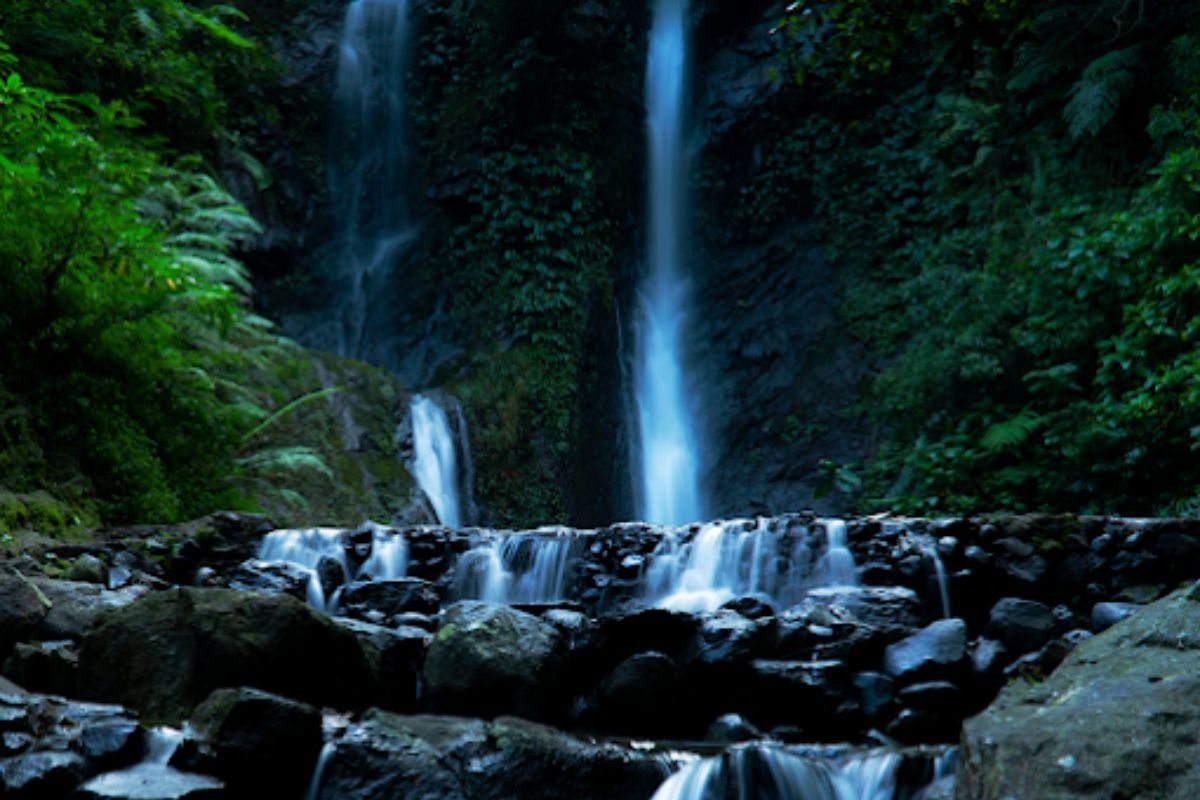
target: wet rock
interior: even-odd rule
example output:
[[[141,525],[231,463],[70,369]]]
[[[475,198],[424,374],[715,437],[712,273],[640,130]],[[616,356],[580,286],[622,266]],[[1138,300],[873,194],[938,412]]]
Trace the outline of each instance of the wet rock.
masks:
[[[991,609],[984,636],[998,641],[1011,651],[1023,653],[1038,649],[1048,642],[1054,633],[1057,623],[1053,610],[1042,603],[1018,598],[1005,598],[998,601]]]
[[[4,674],[29,690],[67,696],[77,696],[78,653],[74,643],[70,639],[36,643],[18,643],[4,663]]]
[[[768,620],[750,620],[730,610],[723,610],[704,617],[692,648],[692,655],[697,661],[707,664],[731,664],[751,658],[770,634],[772,626]]]
[[[836,604],[849,610],[856,620],[885,634],[898,637],[909,634],[920,626],[922,605],[918,594],[910,588],[899,586],[864,586],[860,587],[831,587],[813,590],[808,593],[808,598],[821,604]]]
[[[234,590],[187,588],[155,593],[124,607],[104,611],[85,635],[80,654],[80,690],[85,697],[115,701],[138,709],[153,719],[180,720],[214,689],[234,685],[251,686],[305,701],[345,708],[361,705],[370,686],[370,674],[362,651],[353,635],[290,596],[240,592]]]
[[[310,773],[297,765],[315,764],[322,745],[322,716],[316,708],[256,689],[241,688],[215,690],[196,710],[191,722],[214,750],[213,772],[233,791],[247,795],[300,797],[307,785]]]
[[[144,740],[142,728],[132,719],[117,718],[89,725],[82,730],[79,739],[79,750],[94,768],[105,770],[132,763],[137,761],[142,751]]]
[[[966,624],[963,620],[955,618],[937,621],[911,636],[887,647],[884,660],[885,672],[901,682],[906,683],[947,678],[952,679],[958,676],[966,661]]]
[[[1101,632],[1131,616],[1142,607],[1136,603],[1102,602],[1094,605],[1091,612],[1091,627],[1094,632]]]
[[[335,622],[355,635],[366,656],[373,687],[369,697],[379,705],[390,710],[410,712],[416,710],[421,673],[426,650],[432,638],[428,630],[406,626],[390,628],[347,618],[336,618]]]
[[[532,615],[501,605],[470,601],[455,603],[447,610],[430,646],[424,667],[424,679],[432,709],[442,711],[490,716],[511,712],[532,718],[544,717],[552,712],[558,699],[557,671],[561,658],[561,636],[554,626]]]
[[[863,713],[869,720],[876,720],[885,715],[891,708],[894,698],[894,685],[892,679],[881,673],[867,671],[858,673],[853,676],[853,684],[858,691],[859,703]]]
[[[1008,797],[1100,800],[1117,797],[1181,800],[1200,796],[1200,692],[1200,592],[1193,586],[1154,604],[1079,645],[1043,683],[1011,682],[986,712],[966,722],[963,730],[958,795],[976,800],[1000,800]]]
[[[957,685],[944,681],[934,681],[916,684],[905,687],[899,691],[897,698],[903,705],[909,708],[937,712],[943,714],[953,714],[960,705],[961,693]]]
[[[101,559],[94,555],[86,553],[77,557],[66,571],[65,576],[68,580],[105,585],[107,585],[107,577],[108,569],[106,564]]]
[[[347,616],[366,620],[371,612],[382,614],[384,620],[391,620],[401,614],[412,612],[430,615],[439,612],[440,598],[435,586],[427,581],[414,578],[355,582],[343,587],[339,600],[339,612]]]
[[[1037,651],[1023,655],[1005,668],[1003,674],[1006,680],[1021,678],[1032,681],[1042,681],[1057,668],[1074,647],[1091,636],[1090,632],[1081,630],[1053,639]]]
[[[268,561],[253,559],[239,564],[230,574],[227,584],[229,588],[241,591],[255,591],[288,595],[303,601],[307,599],[311,573],[308,569],[293,563]]]
[[[1009,653],[1002,643],[991,639],[981,638],[975,644],[971,654],[971,670],[973,675],[978,678],[990,682],[999,678],[1009,659]]]
[[[663,770],[656,758],[611,745],[586,743],[547,726],[505,716],[491,723],[471,719],[425,716],[406,717],[372,710],[361,723],[352,726],[338,742],[329,759],[317,795],[320,800],[369,800],[385,797],[395,800],[513,800],[556,800],[579,797],[584,790],[589,800],[622,800],[651,797],[663,779]]]
[[[759,739],[763,738],[763,733],[749,721],[737,714],[724,714],[713,722],[709,727],[705,735],[705,741],[718,744],[731,744]]]
[[[833,740],[856,728],[861,718],[857,695],[845,664],[839,660],[798,661],[754,660],[750,666],[750,672],[734,693],[740,698],[739,709],[757,724],[765,726],[794,723],[800,723],[808,735],[819,740]]]
[[[745,595],[731,600],[722,605],[720,610],[729,610],[749,619],[758,619],[775,615],[778,611],[774,604],[769,598],[756,595]]]
[[[83,757],[74,752],[32,752],[0,760],[0,794],[7,798],[49,798],[66,797],[79,783],[86,773],[86,763]]]
[[[587,712],[583,716],[584,722],[610,732],[628,735],[652,736],[669,734],[677,730],[683,673],[671,658],[661,653],[653,651],[630,656],[606,676],[588,702]]]
[[[42,640],[66,639],[79,640],[100,612],[107,608],[114,608],[128,605],[149,592],[147,587],[139,585],[127,586],[117,590],[110,590],[95,584],[72,581],[62,581],[34,577],[33,583],[50,604],[48,612],[31,634]]]
[[[591,625],[589,618],[581,612],[564,609],[552,609],[542,614],[542,619],[552,624],[566,635],[571,636],[579,635],[587,631]]]
[[[30,633],[33,629],[49,612],[51,603],[29,578],[14,572],[0,572],[0,654]]]
[[[324,597],[331,598],[339,587],[343,585],[346,579],[345,570],[341,562],[329,556],[323,556],[319,561],[316,568],[316,575]]]

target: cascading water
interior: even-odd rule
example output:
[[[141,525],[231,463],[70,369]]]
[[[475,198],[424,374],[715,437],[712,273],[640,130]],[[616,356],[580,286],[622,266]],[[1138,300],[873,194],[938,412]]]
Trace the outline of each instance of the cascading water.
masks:
[[[810,589],[829,585],[846,586],[855,584],[855,564],[846,543],[846,525],[841,520],[821,520],[816,525],[825,531],[823,552],[818,537],[812,538],[809,526],[795,527],[777,520],[762,519],[752,522],[744,520],[704,524],[688,544],[680,544],[677,532],[665,535],[645,574],[646,598],[660,607],[689,611],[713,611],[736,596],[762,595],[783,608],[801,601]]]
[[[686,76],[686,0],[657,0],[650,40],[646,86],[650,158],[649,223],[649,270],[640,295],[635,388],[640,444],[639,514],[644,520],[662,524],[681,524],[701,519],[704,511],[699,488],[699,454],[683,361],[686,284],[682,274],[686,163],[683,141]]]
[[[287,562],[306,569],[309,573],[307,596],[309,604],[321,610],[332,611],[336,607],[335,597],[326,597],[317,569],[322,560],[330,559],[341,566],[343,580],[349,581],[361,575],[369,575],[376,579],[387,580],[404,577],[407,571],[408,545],[405,537],[368,522],[371,532],[371,553],[362,563],[352,564],[347,555],[347,532],[340,529],[319,528],[309,529],[285,529],[274,531],[265,536],[259,547],[258,558],[263,561]]]
[[[653,796],[652,800],[709,800],[729,798],[754,798],[758,800],[893,800],[896,788],[896,774],[901,758],[895,754],[881,753],[847,758],[839,762],[806,758],[769,746],[753,745],[733,749],[718,757],[700,760],[686,766],[666,781]]]
[[[439,522],[449,527],[458,528],[462,523],[462,505],[459,492],[459,478],[455,442],[446,413],[443,408],[431,399],[418,394],[413,397],[411,407],[414,455],[412,469],[415,479],[433,506]]]
[[[461,556],[456,567],[455,595],[462,599],[474,599],[502,603],[525,603],[552,602],[566,599],[568,582],[576,541],[574,537],[554,532],[534,532],[502,535],[487,540]]]
[[[335,339],[339,353],[386,366],[397,358],[384,312],[391,307],[379,299],[396,296],[396,266],[416,237],[407,196],[412,151],[407,142],[404,82],[409,37],[407,0],[354,0],[347,7],[337,69],[333,138],[329,166],[329,187],[337,216],[340,251],[332,278],[338,328]]]

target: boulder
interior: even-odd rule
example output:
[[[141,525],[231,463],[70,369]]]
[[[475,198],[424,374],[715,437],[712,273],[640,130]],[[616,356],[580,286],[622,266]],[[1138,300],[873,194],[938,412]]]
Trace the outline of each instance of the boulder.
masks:
[[[17,572],[0,572],[0,653],[4,652],[16,642],[28,635],[47,615],[52,604],[30,579]]]
[[[24,754],[0,760],[0,795],[6,798],[48,798],[67,797],[86,775],[86,760],[75,752],[39,751]]]
[[[1051,608],[1039,602],[1017,598],[1003,598],[992,606],[984,633],[985,637],[999,641],[1011,652],[1024,653],[1036,650],[1046,644],[1053,636],[1058,622]]]
[[[422,669],[426,651],[432,637],[428,630],[406,626],[391,628],[347,618],[335,618],[335,623],[351,632],[358,640],[366,657],[372,680],[371,699],[379,706],[393,711],[411,712],[416,710]]]
[[[1200,797],[1200,592],[1195,586],[1177,592],[1077,646],[1045,683],[1011,682],[984,713],[967,721],[962,734],[958,796],[975,800],[1000,800],[1011,797],[1062,800],[1129,798],[1180,800]]]
[[[255,591],[271,593],[285,594],[301,600],[307,600],[312,575],[311,571],[297,564],[289,562],[250,559],[238,565],[229,576],[227,584],[228,588],[244,591]]]
[[[671,658],[661,653],[653,651],[634,655],[625,660],[603,679],[588,701],[584,720],[587,724],[613,733],[645,736],[670,734],[678,729],[680,713],[679,704],[683,689],[683,672]]]
[[[489,716],[512,713],[532,718],[545,717],[553,712],[558,699],[557,672],[561,659],[561,636],[554,626],[530,614],[502,605],[472,601],[453,604],[446,612],[429,648],[423,672],[431,708],[438,711]]]
[[[440,607],[440,598],[436,588],[432,583],[414,578],[400,578],[398,579],[355,582],[344,586],[338,600],[339,614],[368,621],[374,621],[371,617],[374,613],[382,615],[382,619],[389,622],[399,615],[408,612],[427,614],[436,614]]]
[[[19,642],[3,664],[4,674],[22,686],[30,690],[66,696],[78,696],[77,681],[78,655],[74,643],[69,640],[32,643]]]
[[[315,765],[323,742],[321,713],[314,707],[252,688],[216,689],[196,710],[191,721],[196,730],[214,751],[213,773],[225,783],[232,792],[247,795],[301,797],[312,773],[303,765]]]
[[[773,619],[751,620],[731,610],[721,610],[704,617],[692,647],[692,658],[704,664],[729,664],[746,661],[755,655],[762,655],[761,650],[773,628]]]
[[[92,583],[34,578],[33,583],[50,604],[48,612],[41,620],[33,631],[35,637],[45,640],[67,639],[80,640],[101,610],[128,605],[151,590],[144,586],[129,586],[116,590],[110,590]]]
[[[962,619],[955,618],[936,621],[917,633],[887,647],[884,659],[885,672],[901,683],[911,683],[928,680],[953,679],[959,675],[966,661],[967,654],[966,623]]]
[[[856,729],[861,719],[858,695],[845,664],[837,660],[819,660],[787,661],[756,659],[749,666],[749,673],[733,688],[738,710],[762,727],[797,724],[812,738],[827,741],[846,735]]]
[[[234,590],[188,588],[154,593],[130,605],[103,611],[84,637],[80,654],[80,691],[85,697],[119,702],[138,709],[150,719],[179,721],[214,689],[231,686],[251,686],[309,702],[346,708],[361,706],[371,685],[366,659],[354,635],[290,596],[240,592]]]
[[[738,714],[724,714],[715,720],[708,728],[705,737],[705,741],[716,744],[732,744],[760,739],[764,736],[760,730],[747,720]]]
[[[637,753],[614,745],[588,743],[543,725],[504,716],[490,723],[472,719],[425,716],[401,716],[373,710],[338,740],[327,762],[316,795],[319,800],[372,800],[383,796],[395,800],[512,800],[558,800],[586,795],[591,800],[623,800],[651,797],[663,779],[663,769],[655,755]]]

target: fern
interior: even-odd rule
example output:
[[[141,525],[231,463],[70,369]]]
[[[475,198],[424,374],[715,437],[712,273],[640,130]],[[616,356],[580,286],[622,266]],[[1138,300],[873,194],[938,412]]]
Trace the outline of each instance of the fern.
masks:
[[[993,451],[1011,448],[1022,444],[1046,422],[1046,417],[1026,410],[1020,413],[1015,417],[992,425],[984,434],[980,442],[981,446],[987,450]]]
[[[1122,99],[1135,84],[1134,71],[1138,64],[1141,53],[1141,45],[1135,45],[1127,48],[1112,51],[1091,62],[1084,70],[1081,79],[1070,89],[1070,98],[1063,112],[1063,117],[1068,124],[1071,137],[1076,140],[1085,135],[1094,136],[1113,119]]]

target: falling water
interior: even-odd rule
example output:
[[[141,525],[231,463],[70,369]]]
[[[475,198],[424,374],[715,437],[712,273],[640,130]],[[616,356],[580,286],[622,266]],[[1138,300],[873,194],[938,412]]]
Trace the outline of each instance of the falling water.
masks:
[[[385,365],[394,360],[383,312],[391,306],[379,299],[395,296],[396,265],[416,237],[405,190],[409,182],[411,151],[406,138],[404,80],[409,35],[407,0],[354,0],[347,7],[337,69],[333,138],[329,169],[330,189],[338,219],[340,251],[334,277],[339,329],[336,336],[338,353]]]
[[[650,161],[649,216],[649,271],[641,292],[635,389],[640,441],[640,515],[647,521],[665,524],[682,524],[703,518],[703,505],[698,488],[698,451],[682,357],[684,330],[686,283],[681,274],[687,160],[683,150],[686,73],[686,0],[657,0],[650,40],[646,86]]]
[[[651,800],[708,800],[712,798],[757,798],[763,800],[893,800],[896,788],[896,773],[901,760],[896,754],[880,753],[853,757],[837,762],[801,757],[773,747],[754,745],[732,749],[718,757],[699,760],[685,767],[667,780],[656,792]]]
[[[260,545],[258,555],[259,560],[291,563],[308,570],[307,600],[313,607],[329,612],[335,609],[335,597],[326,597],[317,569],[322,560],[331,559],[341,566],[344,581],[350,581],[361,575],[370,575],[376,579],[387,580],[404,577],[407,571],[408,545],[404,537],[381,526],[367,523],[372,533],[370,553],[361,563],[353,565],[347,555],[347,530],[326,528],[276,530],[266,535]]]
[[[575,555],[576,538],[556,530],[496,535],[481,542],[460,557],[455,570],[455,595],[462,599],[474,599],[502,603],[523,603],[552,602],[566,599],[568,582]]]
[[[700,527],[689,543],[682,543],[678,532],[667,531],[651,559],[645,575],[645,597],[659,607],[696,612],[714,610],[737,596],[758,595],[786,608],[801,601],[809,590],[830,585],[845,586],[855,584],[854,560],[846,545],[845,523],[839,520],[820,520],[816,526],[793,526],[785,520],[760,519],[708,523]],[[812,528],[825,531],[824,537],[819,536]]]
[[[442,407],[430,399],[421,395],[414,395],[411,406],[414,460],[412,469],[418,484],[432,503],[439,522],[454,529],[462,525],[462,510],[459,494],[459,478],[454,437],[446,414]]]

